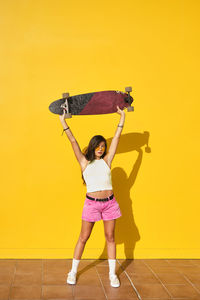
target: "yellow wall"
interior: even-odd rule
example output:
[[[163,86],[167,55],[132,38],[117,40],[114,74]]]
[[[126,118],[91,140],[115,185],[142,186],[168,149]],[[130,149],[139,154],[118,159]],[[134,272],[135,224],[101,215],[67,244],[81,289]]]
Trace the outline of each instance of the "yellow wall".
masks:
[[[1,150],[1,179],[0,258],[72,258],[75,245],[80,232],[82,208],[85,198],[86,189],[83,185],[79,166],[66,135],[61,136],[62,128],[59,118],[48,110],[49,103],[60,98],[63,92],[68,92],[72,95],[103,90],[123,90],[127,86],[133,86],[135,112],[126,112],[125,126],[123,130],[118,151],[112,163],[112,171],[114,191],[123,215],[116,223],[117,258],[200,258],[199,221],[199,152],[200,148],[199,129],[199,15],[200,2],[195,0],[165,1],[154,0],[96,1],[9,0],[0,2],[1,45],[0,50],[1,66],[0,70],[1,91],[0,108]],[[83,150],[93,135],[100,134],[110,140],[114,135],[119,119],[118,113],[94,116],[74,116],[67,122]],[[86,245],[82,258],[107,258],[103,226],[103,222],[99,221],[95,225],[91,236]],[[146,136],[143,131],[149,132],[150,153],[146,152],[144,143]]]

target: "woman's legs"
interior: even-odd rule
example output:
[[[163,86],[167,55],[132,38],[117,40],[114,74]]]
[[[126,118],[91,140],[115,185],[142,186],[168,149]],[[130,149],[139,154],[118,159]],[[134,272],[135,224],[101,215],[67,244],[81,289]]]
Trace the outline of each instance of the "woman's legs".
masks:
[[[104,220],[104,230],[105,236],[107,243],[107,247],[108,259],[116,259],[116,247],[114,234],[115,232],[115,223],[116,219],[112,219],[114,220]]]
[[[79,263],[84,249],[86,243],[90,235],[95,222],[89,222],[82,219],[82,225],[80,235],[74,251],[74,256],[73,258],[71,271],[68,274],[67,283],[71,284],[75,284],[76,282],[76,275]]]
[[[80,235],[77,243],[75,247],[74,254],[74,259],[79,260],[80,260],[86,243],[88,239],[89,238],[93,228],[95,222],[89,222],[82,219],[82,225]]]
[[[120,285],[118,279],[117,279],[116,279],[116,275],[115,271],[116,267],[116,247],[114,233],[115,235],[115,225],[116,219],[112,219],[114,220],[104,220],[104,226],[105,236],[107,243],[108,260],[109,268],[109,276],[111,280],[113,280],[112,278],[114,275],[114,282],[111,283],[112,286],[117,287]],[[116,280],[118,281],[116,283]]]

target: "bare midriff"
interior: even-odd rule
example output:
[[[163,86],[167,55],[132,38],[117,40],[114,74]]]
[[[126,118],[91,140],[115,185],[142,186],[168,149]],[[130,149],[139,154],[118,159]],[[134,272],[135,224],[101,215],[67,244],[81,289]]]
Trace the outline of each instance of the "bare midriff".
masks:
[[[113,194],[113,190],[102,190],[104,191],[89,192],[86,194],[88,195],[95,198],[106,198],[112,195]]]

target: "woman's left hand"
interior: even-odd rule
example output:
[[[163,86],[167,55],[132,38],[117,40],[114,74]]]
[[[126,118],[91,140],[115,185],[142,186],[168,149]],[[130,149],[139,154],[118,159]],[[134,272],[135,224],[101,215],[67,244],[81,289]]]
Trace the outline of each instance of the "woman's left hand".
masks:
[[[125,115],[125,112],[118,107],[120,106],[117,106],[117,113],[121,115]]]

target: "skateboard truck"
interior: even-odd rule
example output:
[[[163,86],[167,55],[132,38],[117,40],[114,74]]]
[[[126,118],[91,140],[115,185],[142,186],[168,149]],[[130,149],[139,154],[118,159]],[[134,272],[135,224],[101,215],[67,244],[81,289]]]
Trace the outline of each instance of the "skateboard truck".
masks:
[[[69,97],[69,93],[64,93],[62,94],[63,98],[66,98],[65,102],[61,105],[61,108],[64,108],[65,112],[64,118],[66,119],[67,118],[72,118],[71,112],[70,114],[69,111],[69,107],[67,98]]]
[[[128,97],[127,102],[129,103],[131,103],[131,101],[129,102],[129,100],[131,100],[130,92],[132,92],[132,87],[125,87],[125,91],[128,92]],[[134,111],[134,107],[130,105],[130,106],[127,107],[127,111],[130,112],[130,111]]]

